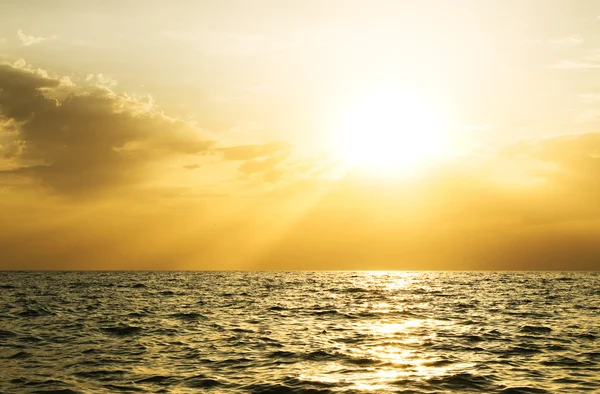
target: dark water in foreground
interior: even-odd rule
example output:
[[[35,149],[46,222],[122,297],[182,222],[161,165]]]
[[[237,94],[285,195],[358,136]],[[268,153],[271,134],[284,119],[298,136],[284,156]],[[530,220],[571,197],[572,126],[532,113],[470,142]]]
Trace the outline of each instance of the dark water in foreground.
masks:
[[[101,393],[134,392],[190,393],[352,393],[371,392],[424,393],[467,392],[533,393],[600,392],[600,273],[304,272],[291,273],[229,272],[0,272],[0,393]]]

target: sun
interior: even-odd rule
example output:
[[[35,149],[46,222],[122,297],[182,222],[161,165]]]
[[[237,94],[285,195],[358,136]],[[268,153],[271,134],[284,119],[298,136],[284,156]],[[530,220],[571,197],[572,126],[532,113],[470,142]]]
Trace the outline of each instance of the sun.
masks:
[[[413,93],[380,90],[373,93],[361,95],[361,97],[344,106],[337,116],[333,128],[334,139],[333,144],[334,155],[351,168],[376,175],[394,175],[411,174],[417,170],[434,163],[447,152],[449,123],[443,112],[421,96]]]

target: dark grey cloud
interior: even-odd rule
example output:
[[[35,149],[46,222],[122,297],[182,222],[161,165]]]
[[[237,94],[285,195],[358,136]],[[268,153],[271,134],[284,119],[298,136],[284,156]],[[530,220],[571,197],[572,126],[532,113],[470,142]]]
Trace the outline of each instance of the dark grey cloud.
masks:
[[[146,165],[174,154],[198,155],[207,151],[214,145],[200,136],[197,131],[184,122],[166,116],[145,103],[100,87],[92,87],[87,91],[61,86],[59,78],[49,78],[46,74],[8,65],[0,65],[0,119],[5,123],[14,125],[10,141],[5,141],[1,148],[3,156],[13,158],[13,168],[2,171],[4,175],[19,175],[33,178],[56,191],[67,193],[81,193],[97,191],[104,188],[131,185],[143,177]]]

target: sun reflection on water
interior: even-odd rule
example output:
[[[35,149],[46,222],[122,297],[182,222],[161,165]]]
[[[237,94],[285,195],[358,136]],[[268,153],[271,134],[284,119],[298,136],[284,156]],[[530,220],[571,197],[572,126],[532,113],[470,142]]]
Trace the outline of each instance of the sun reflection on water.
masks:
[[[409,381],[425,381],[469,370],[474,364],[448,362],[440,353],[427,348],[427,344],[432,342],[441,331],[456,330],[453,320],[438,320],[426,312],[430,309],[429,303],[424,301],[422,293],[432,291],[431,286],[414,272],[394,272],[376,271],[367,273],[354,281],[353,291],[366,294],[380,292],[402,297],[409,292],[411,302],[398,303],[390,301],[368,302],[355,306],[355,310],[385,316],[386,319],[357,321],[349,323],[353,332],[364,340],[354,341],[350,339],[337,347],[340,358],[348,362],[360,365],[362,369],[349,371],[344,365],[344,361],[333,361],[325,368],[304,373],[301,379],[328,384],[343,384],[355,391],[366,392],[382,391],[386,392],[398,387],[399,382]]]
[[[353,325],[354,330],[367,336],[370,340],[366,343],[339,347],[339,356],[360,365],[366,365],[360,372],[354,371],[350,374],[341,362],[331,362],[327,368],[322,368],[303,375],[301,379],[328,384],[348,384],[353,390],[366,392],[391,390],[400,381],[408,380],[417,381],[426,380],[459,372],[471,368],[473,364],[466,364],[448,363],[437,354],[430,353],[422,346],[423,338],[431,338],[437,330],[445,326],[452,326],[453,322],[430,319],[421,319],[416,318],[399,321],[392,321],[384,320]]]
[[[415,319],[410,319],[400,323],[388,323],[380,322],[368,324],[367,326],[371,326],[371,330],[376,333],[386,335],[384,334],[401,333],[405,332],[409,329],[423,325],[423,320]]]

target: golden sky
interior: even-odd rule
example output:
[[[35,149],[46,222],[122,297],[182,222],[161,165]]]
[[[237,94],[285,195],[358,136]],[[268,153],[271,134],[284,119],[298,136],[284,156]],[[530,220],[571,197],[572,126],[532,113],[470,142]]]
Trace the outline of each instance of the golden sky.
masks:
[[[600,4],[596,1],[351,1],[266,1],[4,1],[0,5],[0,269],[508,269],[598,269],[600,265]]]

